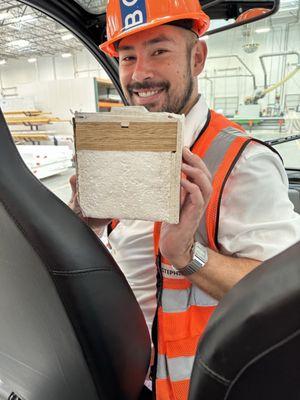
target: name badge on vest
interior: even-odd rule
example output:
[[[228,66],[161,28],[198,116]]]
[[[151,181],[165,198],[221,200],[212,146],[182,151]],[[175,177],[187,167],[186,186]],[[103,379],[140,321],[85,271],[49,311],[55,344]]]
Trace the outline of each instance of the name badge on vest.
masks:
[[[166,264],[162,262],[161,264],[161,268],[162,274],[164,278],[179,279],[186,279],[180,274],[181,273],[177,270],[171,265]]]

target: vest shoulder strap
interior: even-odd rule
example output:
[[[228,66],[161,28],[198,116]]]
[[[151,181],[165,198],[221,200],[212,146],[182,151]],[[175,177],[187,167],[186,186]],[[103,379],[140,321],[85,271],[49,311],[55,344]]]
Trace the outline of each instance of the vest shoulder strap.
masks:
[[[111,224],[108,224],[107,229],[107,236],[111,235],[110,234],[116,227],[119,223],[119,220],[115,220],[117,219],[113,220],[109,223]]]
[[[211,110],[211,116],[210,121],[206,129],[198,139],[194,145],[192,151],[203,159],[212,176],[212,194],[205,214],[200,224],[199,235],[201,241],[215,251],[219,251],[218,236],[219,217],[221,201],[224,188],[228,178],[232,170],[246,146],[252,141],[252,138],[246,134],[245,130],[240,126],[221,115]]]

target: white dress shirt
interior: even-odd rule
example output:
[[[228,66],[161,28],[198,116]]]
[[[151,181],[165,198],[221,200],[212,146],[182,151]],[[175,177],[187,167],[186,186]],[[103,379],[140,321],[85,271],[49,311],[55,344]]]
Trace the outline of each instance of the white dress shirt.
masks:
[[[220,208],[218,240],[223,254],[241,257],[245,257],[263,261],[272,257],[300,240],[300,215],[294,212],[293,206],[288,197],[288,179],[281,161],[277,155],[265,146],[253,142],[247,146],[234,168],[225,186]],[[153,222],[122,220],[109,236],[109,241],[112,248],[112,254],[126,277],[142,309],[150,333],[156,309],[156,270],[154,253],[153,230]],[[190,147],[194,143],[207,120],[208,108],[202,96],[186,117],[184,136],[184,145]]]

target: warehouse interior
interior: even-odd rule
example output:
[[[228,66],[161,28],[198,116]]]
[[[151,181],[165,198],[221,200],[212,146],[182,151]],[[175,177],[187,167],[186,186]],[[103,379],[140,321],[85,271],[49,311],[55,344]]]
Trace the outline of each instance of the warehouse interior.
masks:
[[[128,91],[137,104],[145,104],[151,109],[187,110],[188,124],[182,116],[146,112],[142,109],[123,107],[126,98],[118,90],[117,61],[101,53],[95,38],[104,45],[104,12],[108,0],[0,0],[0,179],[2,236],[0,242],[1,285],[0,399],[21,400],[86,399],[202,399],[193,388],[194,383],[206,394],[205,381],[213,392],[209,398],[253,399],[257,397],[279,399],[289,392],[297,398],[300,388],[295,347],[300,348],[299,303],[300,190],[300,0],[281,0],[277,12],[266,18],[212,34],[206,33],[198,39],[207,45],[209,55],[198,79],[187,71],[201,71],[201,56],[206,51],[193,35],[176,26],[151,31],[153,18],[138,28],[135,38],[129,33],[121,46],[124,53],[122,72],[132,82],[138,59],[153,76],[169,79],[174,91],[162,82],[137,85]],[[239,5],[244,0],[200,0],[204,4],[235,4],[236,19],[249,11]],[[116,0],[111,16],[125,4],[145,4],[143,0]],[[211,29],[218,30],[236,20],[211,20]],[[193,4],[198,0],[162,0],[161,5]],[[127,25],[119,22],[115,46],[124,39],[123,30]],[[161,38],[174,44],[167,57]],[[190,43],[196,56],[185,65]],[[206,28],[207,15],[200,12],[201,27]],[[199,98],[191,83],[199,79]],[[33,4],[48,12],[48,16],[26,4]],[[245,396],[238,393],[239,387],[245,385]],[[59,20],[69,23],[70,31],[60,24]],[[251,6],[262,0],[245,0]],[[157,0],[147,0],[155,10]],[[177,108],[171,108],[171,99],[177,101]],[[194,374],[199,368],[205,379]],[[172,22],[178,23],[173,9]]]
[[[88,112],[108,111],[121,105],[121,99],[106,73],[74,35],[52,19],[16,0],[0,1],[0,105],[21,155],[34,174],[66,203],[70,196],[69,178],[74,172],[74,150],[72,121],[75,111]],[[201,95],[205,97],[209,107],[242,125],[252,136],[273,142],[284,160],[286,168],[300,169],[300,138],[286,143],[279,143],[283,137],[300,134],[300,0],[282,0],[278,12],[270,17],[226,31],[202,37],[208,45],[208,57],[205,68],[199,79]],[[92,12],[97,12],[100,1],[81,0]]]

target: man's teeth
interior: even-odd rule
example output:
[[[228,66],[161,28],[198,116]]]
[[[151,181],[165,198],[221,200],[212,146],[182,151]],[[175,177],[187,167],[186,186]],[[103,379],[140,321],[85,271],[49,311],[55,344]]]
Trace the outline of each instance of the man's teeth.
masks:
[[[142,98],[150,97],[157,94],[160,91],[158,90],[154,91],[140,92],[137,93],[139,97],[144,97]]]

